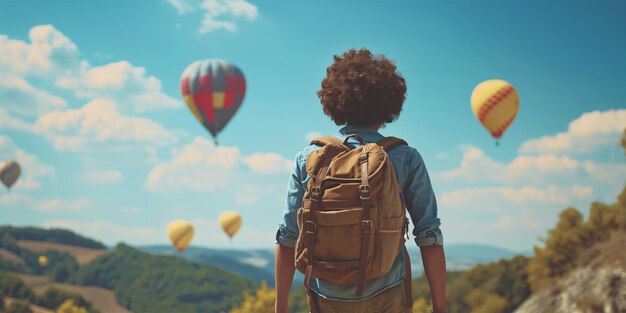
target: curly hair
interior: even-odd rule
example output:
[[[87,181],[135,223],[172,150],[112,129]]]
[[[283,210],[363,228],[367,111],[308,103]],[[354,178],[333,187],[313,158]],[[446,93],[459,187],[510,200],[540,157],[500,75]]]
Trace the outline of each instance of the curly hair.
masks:
[[[383,126],[394,121],[398,118],[406,96],[406,84],[404,79],[396,70],[396,65],[383,55],[373,55],[368,49],[362,48],[358,50],[351,49],[340,55],[333,55],[334,61],[327,69],[327,74],[321,84],[321,88],[317,93],[322,104],[324,113],[328,116],[338,125],[345,124],[362,127]]]

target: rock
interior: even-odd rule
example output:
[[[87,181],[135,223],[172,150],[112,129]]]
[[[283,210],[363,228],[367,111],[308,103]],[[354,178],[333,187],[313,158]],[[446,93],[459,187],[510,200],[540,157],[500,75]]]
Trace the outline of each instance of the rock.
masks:
[[[620,268],[608,267],[596,269],[588,267],[575,270],[557,285],[537,293],[522,303],[514,313],[626,313],[626,271]]]

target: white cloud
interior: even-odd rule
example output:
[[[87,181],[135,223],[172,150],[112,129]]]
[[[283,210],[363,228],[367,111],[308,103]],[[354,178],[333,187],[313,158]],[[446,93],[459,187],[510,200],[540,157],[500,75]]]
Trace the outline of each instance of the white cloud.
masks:
[[[146,188],[151,191],[178,190],[190,189],[200,191],[211,191],[229,186],[239,179],[243,174],[250,175],[242,170],[244,165],[250,169],[252,174],[258,174],[263,175],[275,173],[286,172],[290,169],[291,161],[283,158],[277,153],[254,153],[248,156],[241,155],[239,149],[235,147],[216,146],[210,141],[202,137],[197,137],[180,149],[171,149],[171,160],[161,161],[150,171],[146,184]],[[239,198],[239,203],[251,203],[257,201],[256,197]]]
[[[281,172],[286,172],[290,171],[292,165],[292,161],[284,158],[280,155],[275,153],[255,153],[247,157],[243,158],[244,163],[250,168],[253,172],[263,174],[269,174]]]
[[[80,63],[78,49],[74,43],[51,25],[42,25],[31,28],[29,34],[30,44],[19,40],[10,39],[6,36],[0,34],[0,75],[21,76],[31,75],[44,76],[55,74],[67,73],[79,67]]]
[[[107,245],[112,245],[121,242],[125,242],[135,244],[149,244],[161,239],[161,233],[152,228],[144,227],[130,227],[114,224],[110,222],[102,220],[89,221],[67,220],[52,220],[43,223],[42,227],[51,228],[62,228],[69,229],[73,231],[99,240],[103,240]]]
[[[33,126],[30,124],[18,118],[12,116],[6,111],[2,108],[0,108],[0,128],[14,129],[29,132],[33,132]]]
[[[492,159],[479,148],[471,146],[466,146],[463,158],[459,167],[455,169],[446,171],[436,174],[436,177],[441,179],[445,182],[462,181],[470,183],[510,183],[535,184],[544,183],[549,180],[553,181],[557,179],[589,179],[600,183],[609,174],[605,171],[606,166],[589,161],[579,161],[567,156],[560,156],[548,154],[533,156],[519,156],[508,163],[499,162]],[[626,166],[617,164],[611,167],[619,172],[623,172]]]
[[[54,198],[52,199],[44,200],[40,202],[37,206],[37,210],[43,212],[51,213],[62,212],[74,212],[79,211],[86,207],[91,205],[92,201],[88,199],[83,198],[76,200],[66,200],[58,198]]]
[[[211,191],[217,188],[223,188],[229,185],[234,180],[233,176],[237,166],[239,152],[239,148],[221,146],[217,147],[211,142],[201,137],[196,137],[191,143],[185,146],[180,151],[172,150],[172,160],[158,163],[151,171],[148,176],[146,187],[150,190],[154,191],[163,190],[177,190],[189,188],[194,190]]]
[[[9,102],[8,110],[10,114],[13,109],[30,114],[36,114],[51,109],[65,107],[65,101],[44,91],[38,90],[24,80],[29,76],[40,77],[61,88],[73,91],[77,97],[91,99],[102,97],[110,98],[125,105],[121,108],[139,112],[168,108],[178,108],[182,106],[181,102],[163,93],[160,80],[153,76],[148,76],[144,68],[134,66],[125,60],[96,67],[92,67],[87,60],[80,60],[77,46],[62,33],[51,25],[34,26],[30,31],[30,43],[18,40],[10,39],[6,36],[0,35],[0,75],[4,91],[0,93],[0,97],[4,102],[8,99],[16,103]]]
[[[316,138],[320,137],[323,135],[319,132],[315,131],[310,131],[312,132],[308,132],[305,136],[305,139],[309,142],[310,142]]]
[[[35,116],[55,109],[62,109],[67,105],[66,101],[61,98],[50,94],[42,90],[37,89],[25,80],[19,77],[13,76],[0,76],[0,101],[4,110],[23,115]]]
[[[244,0],[205,0],[201,2],[197,1],[175,0],[167,0],[177,11],[181,15],[197,10],[203,10],[203,19],[198,30],[199,34],[203,34],[219,30],[224,30],[232,32],[237,31],[237,26],[236,21],[242,18],[251,21],[256,19],[259,15],[257,7],[249,2]]]
[[[22,149],[15,144],[12,139],[7,136],[0,135],[0,161],[9,160],[14,160],[21,166],[21,175],[19,179],[15,184],[12,189],[35,189],[40,186],[39,179],[43,177],[52,175],[55,171],[54,168],[42,162],[37,155],[31,154]]]
[[[4,193],[0,198],[0,202],[3,206],[15,206],[21,204],[31,204],[35,201],[29,196],[18,192],[11,191],[13,192],[8,193]]]
[[[87,182],[94,184],[110,184],[121,181],[123,180],[123,176],[122,172],[115,170],[104,170],[100,171],[93,171],[85,173],[83,179]]]
[[[545,187],[524,187],[520,188],[504,187],[469,188],[443,193],[439,199],[440,205],[445,208],[452,208],[464,210],[470,208],[476,208],[473,210],[500,211],[507,206],[516,205],[523,205],[527,206],[531,205],[539,207],[543,205],[558,206],[565,206],[570,205],[581,200],[591,201],[594,190],[591,186],[574,185],[570,186],[565,186],[552,185]]]
[[[269,186],[258,187],[260,186],[245,185],[238,189],[237,194],[235,201],[236,205],[247,206],[259,204],[264,195],[272,194],[273,188]]]
[[[154,121],[144,118],[129,117],[121,114],[112,100],[102,98],[93,100],[80,109],[63,111],[57,111],[48,113],[39,118],[36,123],[36,130],[54,143],[56,149],[78,151],[91,147],[95,147],[105,142],[110,143],[137,143],[163,146],[171,144],[177,141],[177,137]]]
[[[522,144],[519,150],[522,153],[579,153],[590,152],[607,145],[616,145],[620,135],[626,127],[626,108],[606,111],[595,111],[582,114],[579,118],[570,123],[567,132],[562,132],[555,135],[540,137],[542,138],[528,140]]]
[[[177,108],[181,107],[181,102],[161,92],[161,82],[153,76],[147,76],[144,68],[134,66],[126,61],[120,61],[101,66],[86,68],[81,71],[79,75],[67,76],[58,77],[58,85],[63,88],[73,90],[78,98],[82,98],[91,99],[101,97],[105,97],[113,99],[123,105],[121,109],[132,108],[133,111],[141,112],[159,109],[172,108]]]
[[[167,0],[169,4],[173,6],[178,12],[178,13],[182,15],[192,11],[194,10],[194,7],[189,3],[185,0]]]

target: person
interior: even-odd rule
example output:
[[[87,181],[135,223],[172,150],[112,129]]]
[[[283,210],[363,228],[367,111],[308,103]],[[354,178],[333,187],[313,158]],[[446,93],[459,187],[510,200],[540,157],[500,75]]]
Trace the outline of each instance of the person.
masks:
[[[369,50],[363,48],[358,50],[351,49],[340,55],[335,55],[317,94],[321,101],[324,113],[341,127],[335,137],[343,139],[352,134],[357,134],[368,143],[373,143],[385,138],[378,130],[399,117],[406,95],[406,84],[404,79],[397,71],[396,65],[384,56],[372,54]],[[413,234],[420,249],[425,273],[430,287],[434,312],[447,312],[445,297],[445,279],[446,271],[440,220],[437,216],[437,204],[424,161],[416,149],[407,145],[398,145],[387,151],[396,173],[404,202],[414,227]],[[388,273],[380,278],[366,281],[361,296],[356,297],[355,286],[334,285],[319,279],[313,279],[310,286],[314,293],[320,313],[349,312],[393,313],[406,312],[404,282],[406,257],[400,252]],[[299,231],[296,219],[309,178],[306,169],[306,162],[309,154],[320,147],[309,145],[297,153],[288,184],[286,208],[276,234],[275,279],[276,290],[275,313],[288,313],[288,299],[295,271],[294,258],[294,247]],[[350,138],[348,142],[356,146],[360,143]]]

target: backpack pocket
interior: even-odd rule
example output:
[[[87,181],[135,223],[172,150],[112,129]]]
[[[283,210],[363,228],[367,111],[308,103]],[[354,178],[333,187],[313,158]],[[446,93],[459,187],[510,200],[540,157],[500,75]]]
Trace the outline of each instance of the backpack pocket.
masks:
[[[300,241],[297,246],[304,252],[297,256],[296,264],[301,266],[309,261],[303,258],[308,257],[308,237],[314,235],[315,243],[313,256],[314,262],[313,266],[314,276],[336,284],[352,284],[356,282],[361,250],[362,218],[362,208],[346,208],[339,210],[315,210],[316,218],[315,226],[305,224],[312,210],[301,208],[298,212],[298,224],[300,228]],[[372,264],[374,254],[377,210],[373,206],[370,210],[371,224],[365,227],[371,226],[367,258],[365,264]],[[307,228],[316,230],[313,232],[307,232]]]
[[[400,250],[399,250],[401,246],[405,220],[405,216],[398,217],[381,219],[379,223],[377,243],[378,249],[379,266],[378,268],[379,272],[376,276],[387,273],[391,268]]]

